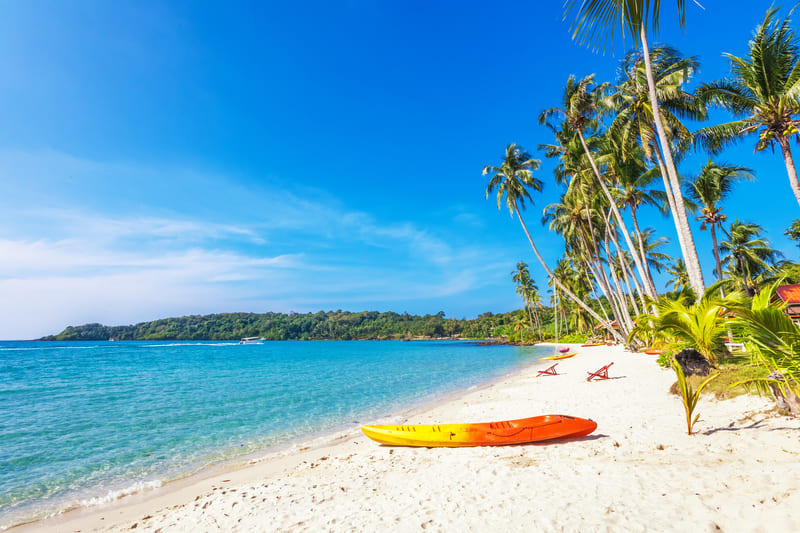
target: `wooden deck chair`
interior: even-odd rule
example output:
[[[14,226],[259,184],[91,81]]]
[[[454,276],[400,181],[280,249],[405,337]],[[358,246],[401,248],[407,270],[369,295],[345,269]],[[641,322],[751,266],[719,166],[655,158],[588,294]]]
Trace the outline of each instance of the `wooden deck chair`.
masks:
[[[590,381],[595,378],[602,379],[609,379],[608,373],[608,369],[615,363],[612,362],[602,367],[594,372],[588,372],[589,375],[586,381]]]
[[[558,363],[556,363],[544,370],[538,371],[538,373],[536,377],[539,377],[543,375],[558,375],[555,369]]]

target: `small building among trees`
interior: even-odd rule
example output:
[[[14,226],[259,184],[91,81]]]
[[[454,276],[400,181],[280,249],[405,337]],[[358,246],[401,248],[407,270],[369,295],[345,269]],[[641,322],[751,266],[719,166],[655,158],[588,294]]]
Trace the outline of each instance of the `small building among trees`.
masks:
[[[785,304],[785,312],[792,320],[796,321],[800,320],[800,284],[793,284],[789,285],[783,285],[776,288],[775,297]]]

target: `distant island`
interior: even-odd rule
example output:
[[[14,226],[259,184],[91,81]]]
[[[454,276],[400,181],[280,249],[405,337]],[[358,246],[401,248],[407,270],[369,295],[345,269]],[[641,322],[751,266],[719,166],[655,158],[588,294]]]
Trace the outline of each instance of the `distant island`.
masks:
[[[516,319],[517,311],[502,314],[484,313],[473,319],[446,318],[444,312],[422,316],[405,313],[367,311],[363,312],[338,311],[303,313],[226,313],[168,318],[124,326],[107,326],[96,323],[68,327],[58,334],[42,337],[40,341],[156,340],[238,340],[245,337],[259,337],[269,340],[376,340],[453,337],[472,339],[483,339],[514,335],[513,323]]]

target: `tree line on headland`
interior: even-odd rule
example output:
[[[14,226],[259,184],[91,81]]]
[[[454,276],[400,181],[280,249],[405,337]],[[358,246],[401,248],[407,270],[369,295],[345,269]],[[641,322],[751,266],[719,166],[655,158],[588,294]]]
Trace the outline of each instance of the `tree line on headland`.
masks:
[[[486,312],[473,319],[447,318],[444,312],[419,316],[404,313],[368,311],[353,312],[333,311],[301,314],[295,313],[226,313],[168,318],[122,326],[107,326],[95,323],[68,327],[58,334],[44,337],[39,340],[48,341],[150,340],[238,340],[245,337],[259,337],[269,340],[375,340],[454,337],[470,339],[504,338],[514,340],[519,338],[520,332],[514,328],[519,320],[517,312],[497,314]],[[552,335],[552,311],[542,307],[543,336]]]

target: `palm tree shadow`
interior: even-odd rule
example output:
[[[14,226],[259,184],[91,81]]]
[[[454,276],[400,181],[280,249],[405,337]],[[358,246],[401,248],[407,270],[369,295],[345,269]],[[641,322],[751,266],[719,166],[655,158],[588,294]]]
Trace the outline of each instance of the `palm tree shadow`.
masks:
[[[767,419],[763,418],[745,426],[735,426],[735,422],[731,422],[728,426],[710,429],[701,433],[705,435],[711,435],[715,433],[724,431],[727,432],[731,432],[755,429],[759,429],[763,427],[763,423]],[[797,428],[788,428],[781,427],[777,428],[771,428],[770,431],[784,431]]]

